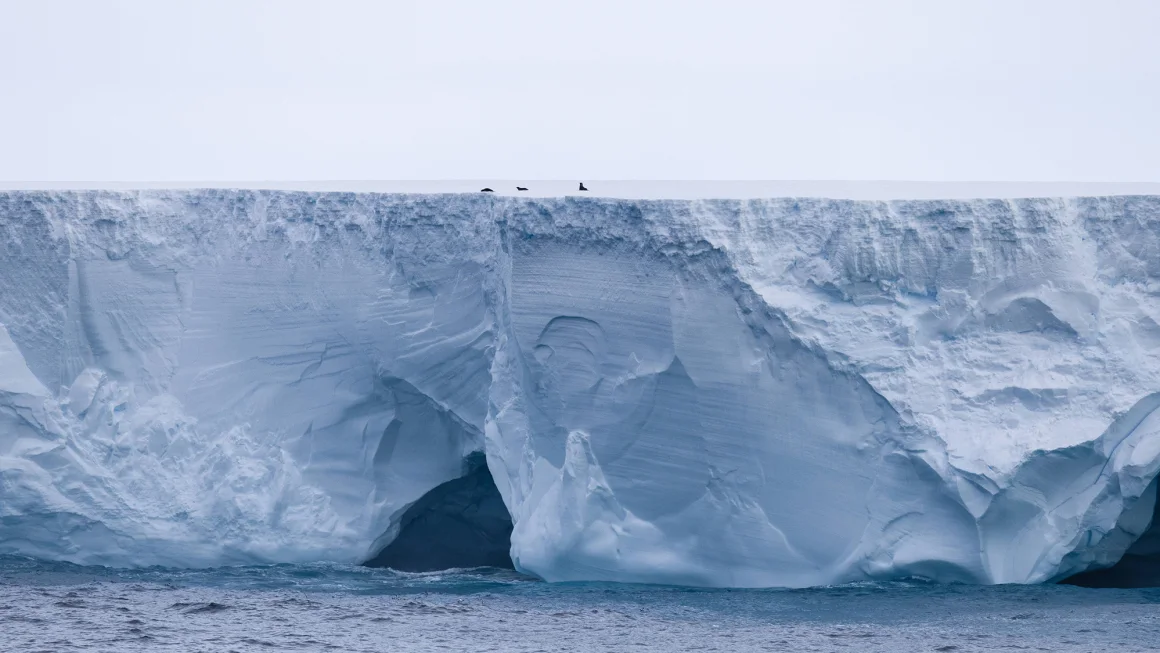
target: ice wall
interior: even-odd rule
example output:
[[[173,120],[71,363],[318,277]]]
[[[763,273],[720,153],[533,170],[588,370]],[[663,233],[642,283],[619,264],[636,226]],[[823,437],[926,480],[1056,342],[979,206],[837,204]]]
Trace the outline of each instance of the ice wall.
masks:
[[[807,200],[641,201],[205,190],[197,191],[0,193],[0,552],[99,563],[200,565],[259,561],[368,560],[395,539],[406,511],[430,491],[464,474],[464,459],[481,450],[513,522],[510,555],[518,568],[550,580],[600,579],[726,586],[807,585],[910,575],[975,582],[1039,582],[1114,563],[1151,524],[1160,459],[1160,285],[1160,197],[878,202]]]

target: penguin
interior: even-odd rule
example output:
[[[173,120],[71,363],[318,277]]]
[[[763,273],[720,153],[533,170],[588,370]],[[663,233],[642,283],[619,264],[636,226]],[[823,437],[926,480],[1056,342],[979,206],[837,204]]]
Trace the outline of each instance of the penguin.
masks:
[[[588,190],[585,186],[583,182],[580,182],[579,185],[579,191],[586,191]]]
[[[517,186],[516,189],[518,191],[527,191],[528,189],[529,188]]]
[[[481,192],[495,192],[490,188],[484,187],[486,188],[481,189],[480,193]]]

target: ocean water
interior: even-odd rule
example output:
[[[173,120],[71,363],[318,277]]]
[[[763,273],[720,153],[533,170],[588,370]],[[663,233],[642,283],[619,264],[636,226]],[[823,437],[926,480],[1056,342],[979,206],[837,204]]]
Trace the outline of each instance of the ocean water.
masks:
[[[288,565],[191,570],[159,569],[118,570],[0,557],[0,651],[897,651],[1160,651],[1160,590],[1115,590],[1057,586],[965,586],[912,582],[866,583],[802,590],[721,590],[598,583],[548,584],[507,571],[487,568],[418,574],[340,565]]]

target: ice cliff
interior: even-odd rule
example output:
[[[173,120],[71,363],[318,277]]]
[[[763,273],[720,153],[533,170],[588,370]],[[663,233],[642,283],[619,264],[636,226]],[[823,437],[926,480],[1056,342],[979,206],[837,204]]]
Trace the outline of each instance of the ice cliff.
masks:
[[[548,580],[617,580],[720,586],[800,586],[905,576],[987,583],[1050,581],[1114,564],[1152,525],[1160,451],[1160,198],[1146,196],[1004,201],[616,200],[198,190],[194,191],[0,192],[0,553],[116,565],[375,560],[405,541],[412,556],[453,520],[449,533],[507,544],[515,567]]]

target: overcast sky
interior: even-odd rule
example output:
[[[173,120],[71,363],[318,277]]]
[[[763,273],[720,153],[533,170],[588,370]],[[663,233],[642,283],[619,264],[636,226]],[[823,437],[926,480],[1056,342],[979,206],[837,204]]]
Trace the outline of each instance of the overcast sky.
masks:
[[[847,1],[637,0],[338,1],[246,0],[0,0],[0,180],[114,181],[517,178],[522,179],[844,179],[1079,181],[1160,181],[1160,2],[1152,0],[851,0]]]

